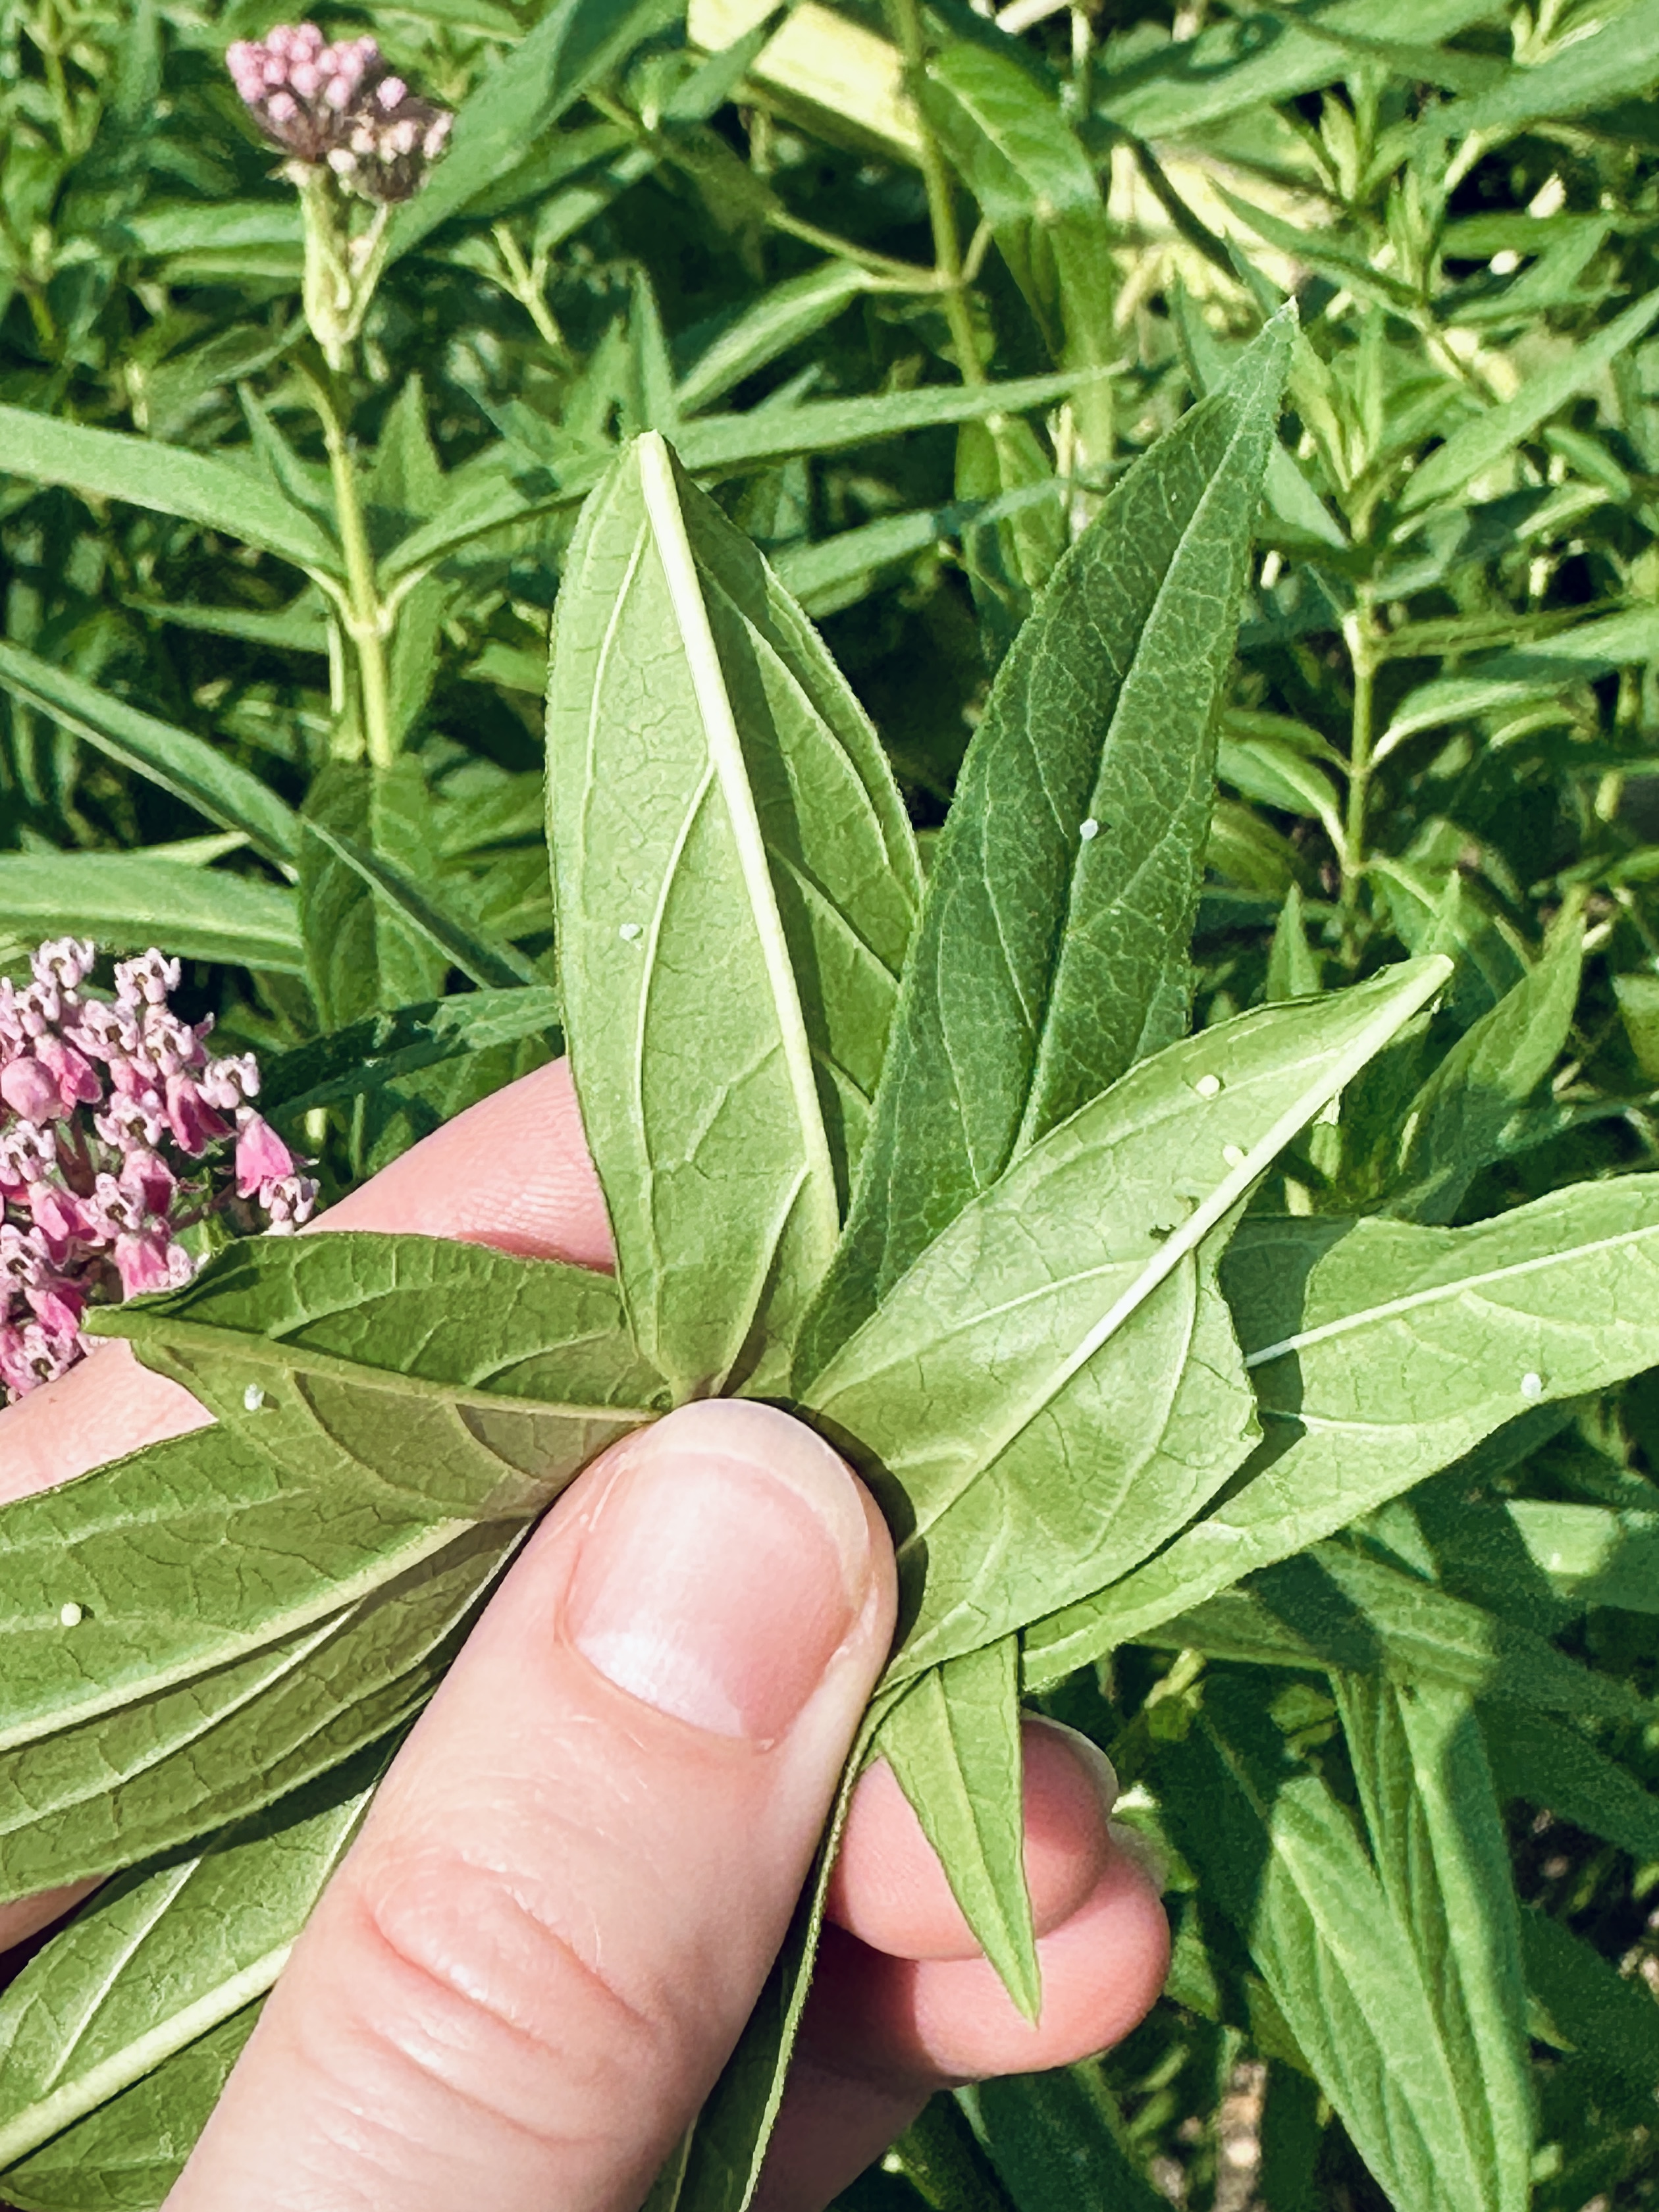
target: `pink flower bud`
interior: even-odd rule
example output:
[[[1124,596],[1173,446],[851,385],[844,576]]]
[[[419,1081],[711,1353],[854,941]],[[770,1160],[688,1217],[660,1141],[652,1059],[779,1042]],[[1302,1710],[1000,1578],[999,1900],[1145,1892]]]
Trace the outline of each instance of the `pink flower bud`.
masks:
[[[43,1179],[30,1183],[26,1200],[35,1225],[45,1243],[46,1256],[55,1267],[63,1264],[73,1243],[91,1234],[92,1224],[79,1200]]]
[[[376,89],[375,99],[381,108],[389,114],[403,101],[407,91],[407,86],[404,81],[394,76],[384,79]]]
[[[69,1111],[52,1075],[42,1061],[29,1055],[13,1060],[0,1073],[0,1097],[22,1121],[40,1123],[59,1117]]]
[[[270,1126],[258,1113],[245,1109],[241,1116],[235,1155],[238,1197],[250,1199],[268,1186],[293,1174],[294,1163],[291,1152]]]
[[[54,1035],[43,1038],[37,1048],[37,1059],[50,1073],[68,1111],[72,1104],[98,1103],[102,1097],[102,1087],[95,1071],[82,1053],[61,1037]]]
[[[178,1286],[178,1272],[173,1255],[179,1249],[171,1244],[164,1225],[152,1222],[139,1234],[126,1233],[116,1237],[112,1255],[125,1297],[130,1297],[158,1289]],[[189,1279],[189,1261],[185,1255],[185,1280]]]
[[[167,1078],[165,1091],[167,1122],[180,1149],[192,1158],[199,1157],[215,1140],[228,1133],[229,1124],[204,1101],[194,1079],[180,1073]]]

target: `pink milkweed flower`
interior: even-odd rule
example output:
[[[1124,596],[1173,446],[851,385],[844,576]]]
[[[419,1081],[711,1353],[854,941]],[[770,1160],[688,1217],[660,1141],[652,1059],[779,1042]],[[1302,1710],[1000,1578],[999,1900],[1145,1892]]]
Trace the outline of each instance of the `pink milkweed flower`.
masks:
[[[53,1076],[40,1059],[27,1054],[11,1061],[0,1073],[0,1097],[24,1122],[41,1123],[61,1117],[68,1110]]]
[[[36,1060],[49,1071],[56,1085],[64,1114],[75,1104],[97,1102],[102,1096],[100,1082],[88,1059],[62,1036],[48,1035],[37,1041]]]
[[[251,1198],[265,1187],[293,1175],[294,1164],[291,1152],[276,1133],[259,1115],[246,1108],[242,1109],[235,1154],[238,1197]]]
[[[47,1383],[99,1346],[80,1327],[88,1305],[188,1282],[195,1265],[183,1234],[210,1214],[229,1212],[234,1226],[290,1232],[313,1208],[318,1186],[296,1172],[291,1151],[247,1103],[259,1090],[258,1066],[251,1053],[210,1060],[204,1047],[212,1020],[185,1023],[168,1003],[181,967],[155,950],[116,965],[113,1003],[83,989],[94,970],[96,947],[67,938],[40,947],[26,988],[0,977],[0,1401]]]
[[[160,1222],[150,1222],[141,1233],[123,1233],[115,1239],[113,1258],[125,1296],[130,1297],[160,1289],[180,1287],[191,1279],[192,1266],[187,1251],[170,1240],[166,1225]]]

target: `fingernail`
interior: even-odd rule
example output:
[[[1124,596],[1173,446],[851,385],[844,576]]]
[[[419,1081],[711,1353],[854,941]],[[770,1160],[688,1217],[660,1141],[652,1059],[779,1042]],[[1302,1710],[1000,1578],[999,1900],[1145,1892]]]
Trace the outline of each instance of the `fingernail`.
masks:
[[[767,1406],[730,1401],[687,1406],[620,1446],[583,1542],[567,1601],[567,1634],[599,1673],[645,1703],[719,1735],[765,1742],[784,1734],[805,1704],[861,1613],[872,1577],[869,1534],[862,1498],[842,1461],[806,1427]]]

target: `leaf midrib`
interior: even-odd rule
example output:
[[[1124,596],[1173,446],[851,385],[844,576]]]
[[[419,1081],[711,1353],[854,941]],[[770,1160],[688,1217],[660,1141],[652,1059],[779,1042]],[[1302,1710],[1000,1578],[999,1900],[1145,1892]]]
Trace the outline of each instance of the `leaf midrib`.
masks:
[[[837,1231],[833,1164],[820,1113],[808,1035],[767,860],[766,848],[711,627],[701,575],[687,533],[668,447],[659,433],[647,433],[637,447],[639,480],[647,518],[680,635],[708,757],[725,805],[784,1053],[810,1188],[826,1256]]]
[[[165,1318],[131,1332],[128,1340],[140,1345],[149,1340],[171,1351],[196,1351],[242,1362],[260,1371],[319,1376],[347,1383],[368,1392],[453,1406],[541,1416],[580,1423],[621,1421],[641,1425],[660,1418],[660,1409],[605,1402],[553,1401],[515,1393],[495,1392],[482,1378],[459,1384],[359,1364],[344,1355],[310,1351],[286,1338],[243,1333],[223,1325]],[[111,1328],[106,1334],[129,1334]]]
[[[1449,1283],[1441,1284],[1352,1313],[1295,1334],[1246,1356],[1246,1366],[1253,1368],[1358,1329],[1381,1324],[1410,1312],[1482,1290],[1492,1284],[1523,1278],[1573,1261],[1638,1244],[1645,1239],[1659,1238],[1659,1224],[1648,1224],[1638,1228],[1539,1255]]]
[[[1253,418],[1246,410],[1236,416],[1234,428],[1202,495],[1181,531],[1119,684],[1110,720],[1097,759],[1091,803],[1111,753],[1124,706],[1148,639],[1155,632],[1187,552],[1201,523],[1206,523],[1241,442],[1254,433]],[[1051,1038],[1059,988],[1065,969],[1066,948],[1071,944],[1086,848],[1079,842],[1073,850],[1067,885],[1066,913],[1056,935],[1054,956],[1044,992],[1042,1017],[1037,1029],[1026,1097],[1011,1158],[1019,1158],[1043,1133],[1035,1118],[1046,1091]],[[1129,892],[1170,841],[1161,834],[1137,860],[1128,884],[1120,886],[1113,902],[1119,907],[1127,903]]]
[[[44,1725],[40,1717],[0,1730],[0,1753],[22,1749],[151,1698],[211,1671],[220,1671],[319,1624],[353,1613],[389,1582],[441,1553],[482,1524],[468,1520],[452,1519],[424,1525],[350,1576],[327,1581],[310,1600],[295,1602],[264,1615],[257,1629],[226,1630],[210,1650],[186,1655],[170,1666],[151,1670],[139,1680],[129,1680],[75,1705],[55,1705]]]

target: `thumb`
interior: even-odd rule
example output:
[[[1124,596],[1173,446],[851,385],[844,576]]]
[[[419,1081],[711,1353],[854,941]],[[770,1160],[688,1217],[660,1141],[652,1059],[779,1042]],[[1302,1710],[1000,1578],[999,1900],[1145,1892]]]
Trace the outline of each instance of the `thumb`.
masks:
[[[383,1785],[358,1840],[307,1927],[184,2176],[167,2212],[357,2212],[365,2204],[396,2204],[401,2212],[546,2212],[635,2208],[733,2046],[786,1930],[862,1709],[885,1656],[895,1619],[891,1553],[879,1515],[840,1459],[808,1430],[769,1407],[730,1401],[690,1406],[614,1446],[567,1494],[516,1563]]]

